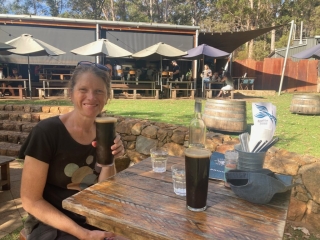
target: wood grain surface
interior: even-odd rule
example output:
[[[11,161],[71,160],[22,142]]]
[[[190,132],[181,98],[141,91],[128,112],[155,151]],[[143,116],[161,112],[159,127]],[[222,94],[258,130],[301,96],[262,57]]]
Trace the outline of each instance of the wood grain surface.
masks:
[[[290,193],[277,194],[268,205],[253,204],[239,198],[220,181],[209,180],[209,188],[206,211],[197,213],[190,211],[186,208],[186,198],[175,194],[173,188],[170,168],[172,164],[185,161],[183,158],[169,157],[166,173],[156,173],[152,172],[151,162],[149,158],[119,173],[115,177],[92,186],[63,201],[63,208],[87,217],[87,223],[107,231],[111,231],[133,240],[148,239],[282,239],[284,230],[289,202]]]

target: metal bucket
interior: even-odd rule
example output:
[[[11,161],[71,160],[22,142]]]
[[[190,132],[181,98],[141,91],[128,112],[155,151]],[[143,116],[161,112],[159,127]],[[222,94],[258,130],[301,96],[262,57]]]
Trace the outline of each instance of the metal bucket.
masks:
[[[258,170],[263,168],[264,160],[265,160],[266,152],[250,153],[252,152],[243,152],[240,144],[236,144],[234,148],[238,153],[239,155],[237,169],[241,170],[248,171]]]

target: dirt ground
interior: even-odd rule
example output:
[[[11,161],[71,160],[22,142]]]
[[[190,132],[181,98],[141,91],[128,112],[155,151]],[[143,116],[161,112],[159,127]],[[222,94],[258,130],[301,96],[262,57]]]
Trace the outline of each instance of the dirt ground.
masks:
[[[283,239],[286,240],[301,240],[306,239],[313,240],[320,239],[320,228],[319,231],[318,231],[309,226],[305,225],[304,224],[299,222],[295,222],[287,221],[287,223],[285,227],[284,235]]]

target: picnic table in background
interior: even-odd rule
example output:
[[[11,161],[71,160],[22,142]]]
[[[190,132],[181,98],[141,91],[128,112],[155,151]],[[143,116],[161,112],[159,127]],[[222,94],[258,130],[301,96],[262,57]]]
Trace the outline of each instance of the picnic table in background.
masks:
[[[176,195],[173,190],[171,170],[172,164],[184,162],[184,157],[170,157],[167,164],[167,171],[163,173],[156,173],[152,171],[151,160],[148,158],[128,168],[109,179],[94,185],[68,198],[63,201],[63,208],[86,217],[86,223],[107,231],[112,231],[133,240],[150,239],[268,239],[282,239],[286,222],[290,193],[276,194],[270,203],[266,205],[253,204],[239,198],[229,189],[224,187],[223,181],[209,180],[209,185],[207,205],[207,210],[203,212],[191,212],[186,207],[186,197]]]
[[[28,79],[24,79],[20,78],[17,79],[13,78],[3,78],[5,79],[0,79],[0,89],[2,93],[2,84],[3,82],[7,84],[5,85],[11,85],[7,83],[14,82],[22,83],[23,81],[23,87],[19,85],[18,87],[12,87],[12,89],[18,89],[19,91],[19,98],[22,99],[23,99],[23,92],[22,90],[26,91],[25,92],[24,94],[26,94],[27,84],[26,86]],[[8,87],[4,87],[7,89],[8,89]]]

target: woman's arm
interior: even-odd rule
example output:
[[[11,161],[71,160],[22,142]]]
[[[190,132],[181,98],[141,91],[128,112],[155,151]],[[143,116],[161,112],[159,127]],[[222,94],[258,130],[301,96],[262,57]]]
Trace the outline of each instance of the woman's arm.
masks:
[[[23,208],[29,213],[35,217],[42,222],[62,231],[66,232],[80,239],[103,239],[106,237],[111,237],[115,235],[113,233],[109,233],[102,231],[91,231],[81,227],[72,220],[50,204],[45,200],[43,198],[43,193],[47,177],[49,166],[48,164],[38,160],[38,159],[28,156],[25,157],[23,172],[22,174],[21,191],[21,196]]]

